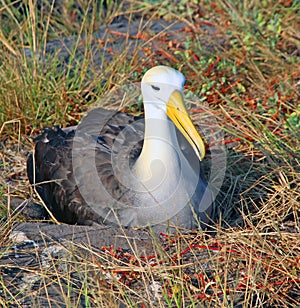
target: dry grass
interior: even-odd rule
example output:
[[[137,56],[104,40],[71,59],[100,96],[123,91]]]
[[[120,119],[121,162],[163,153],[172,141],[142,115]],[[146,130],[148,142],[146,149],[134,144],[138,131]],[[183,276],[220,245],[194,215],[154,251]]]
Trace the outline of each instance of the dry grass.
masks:
[[[0,228],[2,234],[0,260],[6,260],[12,241],[9,237],[13,223],[26,219],[15,211],[14,202],[30,198],[33,194],[26,179],[25,165],[26,155],[33,149],[29,137],[40,127],[59,123],[64,126],[76,123],[86,110],[114,86],[137,81],[146,68],[156,64],[170,65],[183,71],[187,79],[187,88],[200,95],[201,101],[216,118],[224,133],[227,159],[226,176],[217,200],[215,219],[209,232],[182,232],[167,238],[153,239],[156,247],[152,255],[142,256],[134,251],[114,250],[107,248],[60,244],[62,252],[49,253],[47,267],[42,261],[43,257],[33,248],[23,253],[27,256],[38,256],[38,262],[18,268],[1,262],[0,303],[5,307],[20,307],[33,300],[33,306],[86,307],[115,307],[121,302],[130,307],[298,307],[300,299],[300,186],[300,167],[299,43],[297,27],[299,23],[299,1],[222,1],[198,4],[178,0],[178,6],[162,3],[135,2],[125,1],[118,5],[107,0],[107,8],[94,6],[92,0],[89,5],[68,6],[64,1],[58,8],[45,0],[43,7],[36,10],[34,0],[20,10],[21,5],[2,1],[0,37],[0,74],[1,149]],[[187,24],[176,36],[163,33],[156,35],[140,24],[142,36],[136,37],[110,33],[105,40],[95,40],[99,49],[110,54],[110,60],[88,65],[93,61],[95,41],[91,34],[104,22],[108,24],[115,18],[135,21],[159,18],[179,20]],[[62,65],[58,52],[47,61],[47,41],[76,34],[86,35],[84,40],[74,37],[74,49]],[[116,52],[118,46],[109,45],[114,38],[133,43],[133,48],[123,48],[121,55]],[[200,103],[192,112],[196,123],[202,115]],[[23,276],[23,287],[16,291],[13,286],[14,280]],[[79,51],[82,56],[80,61],[75,61]],[[138,105],[129,107],[135,111],[140,110]]]

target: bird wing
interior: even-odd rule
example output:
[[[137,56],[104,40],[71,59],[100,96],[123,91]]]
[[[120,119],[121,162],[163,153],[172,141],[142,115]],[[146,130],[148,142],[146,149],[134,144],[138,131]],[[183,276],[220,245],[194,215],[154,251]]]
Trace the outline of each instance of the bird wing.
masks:
[[[125,184],[129,175],[125,170],[130,168],[138,157],[142,149],[144,133],[144,119],[119,112],[98,108],[91,111],[84,119],[75,130],[69,128],[65,131],[57,127],[53,129],[45,129],[43,133],[35,139],[35,154],[29,156],[27,163],[28,176],[31,184],[38,183],[37,190],[41,197],[57,219],[60,221],[72,224],[78,223],[87,225],[94,223],[117,223],[121,221],[123,225],[130,225],[134,215],[134,207],[125,209],[121,206],[132,204],[133,191]],[[178,141],[181,149],[189,162],[198,161],[196,154],[184,136],[177,130]],[[193,198],[197,202],[198,195],[202,195],[206,185],[200,171],[199,177],[200,181],[199,191]],[[121,216],[117,217],[119,211]]]
[[[111,158],[114,144],[117,138],[120,146],[128,146],[129,160],[131,165],[138,156],[142,147],[142,138],[132,145],[121,138],[120,133],[124,128],[134,122],[139,123],[133,127],[132,134],[142,134],[144,130],[144,123],[142,119],[123,113],[97,108],[88,114],[83,122],[77,127],[76,131],[68,129],[67,133],[57,127],[53,129],[45,128],[43,133],[35,139],[35,152],[28,157],[27,164],[28,177],[31,184],[37,184],[37,190],[44,202],[59,221],[69,223],[90,224],[94,222],[101,223],[113,205],[107,204],[110,200],[96,193],[97,183],[92,171],[96,168],[100,180],[105,186],[106,191],[117,200],[124,204],[128,203],[127,189],[114,174],[114,169]],[[87,202],[82,195],[83,187],[87,188],[92,202]],[[95,204],[102,209],[102,214],[93,210]],[[74,154],[77,161],[83,163],[74,165]]]

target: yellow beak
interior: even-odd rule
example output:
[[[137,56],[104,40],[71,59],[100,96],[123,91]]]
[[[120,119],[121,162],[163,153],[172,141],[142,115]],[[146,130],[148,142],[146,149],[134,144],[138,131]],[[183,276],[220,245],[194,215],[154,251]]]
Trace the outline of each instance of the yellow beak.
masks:
[[[204,158],[205,154],[205,146],[203,141],[192,122],[188,114],[184,105],[182,96],[181,91],[175,90],[171,95],[167,104],[167,115],[173,122],[179,130],[185,137],[188,141],[194,150],[200,161]]]

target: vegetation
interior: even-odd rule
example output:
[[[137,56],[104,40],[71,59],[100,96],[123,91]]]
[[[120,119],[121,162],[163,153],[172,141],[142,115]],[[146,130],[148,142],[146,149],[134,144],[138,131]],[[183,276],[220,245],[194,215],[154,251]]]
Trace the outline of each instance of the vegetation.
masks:
[[[295,0],[285,1],[264,0],[242,1],[227,0],[205,1],[191,1],[179,0],[175,3],[156,1],[52,1],[48,0],[8,1],[2,0],[0,11],[0,125],[1,148],[0,227],[3,235],[0,245],[3,249],[11,244],[10,236],[13,223],[26,219],[13,208],[14,201],[32,197],[33,193],[26,178],[25,162],[27,153],[32,150],[31,138],[43,127],[58,124],[64,126],[76,124],[86,111],[116,85],[122,85],[139,81],[146,69],[158,64],[169,65],[182,71],[187,79],[187,89],[200,97],[199,102],[190,110],[195,123],[201,118],[204,109],[213,114],[223,132],[227,158],[226,176],[216,201],[215,220],[209,231],[179,232],[169,237],[162,235],[160,241],[153,239],[157,248],[152,255],[143,256],[120,249],[115,251],[107,247],[85,248],[82,255],[76,255],[76,247],[66,249],[62,259],[67,267],[63,270],[54,262],[47,268],[35,268],[33,280],[42,278],[45,285],[54,281],[63,293],[61,306],[108,307],[121,302],[130,307],[194,307],[198,306],[227,307],[298,307],[300,299],[300,139],[299,58],[300,54],[299,21],[300,2]],[[2,278],[0,282],[0,303],[5,307],[21,307],[23,290],[14,295]],[[177,22],[184,23],[179,32],[164,29],[158,33],[146,27],[148,21],[162,20],[171,24]],[[125,24],[129,22],[139,26],[137,33],[118,31],[112,26],[119,22]],[[102,37],[94,34],[104,25],[111,25],[113,30],[109,31]],[[142,113],[138,104],[126,107],[127,111]],[[0,271],[6,267],[0,262]],[[55,299],[47,298],[49,304]],[[66,293],[63,284],[68,286]],[[77,294],[75,298],[68,295]]]

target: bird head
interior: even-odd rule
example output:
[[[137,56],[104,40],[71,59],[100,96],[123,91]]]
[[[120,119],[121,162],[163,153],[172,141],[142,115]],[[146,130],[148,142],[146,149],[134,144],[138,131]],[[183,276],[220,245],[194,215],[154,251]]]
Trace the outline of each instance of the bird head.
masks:
[[[145,108],[150,105],[153,112],[157,109],[162,109],[165,113],[179,130],[188,141],[194,150],[199,160],[202,160],[205,154],[205,147],[203,141],[192,122],[186,110],[183,100],[183,89],[185,82],[185,78],[182,73],[172,68],[164,66],[156,66],[147,71],[142,80],[141,85],[143,100]]]

